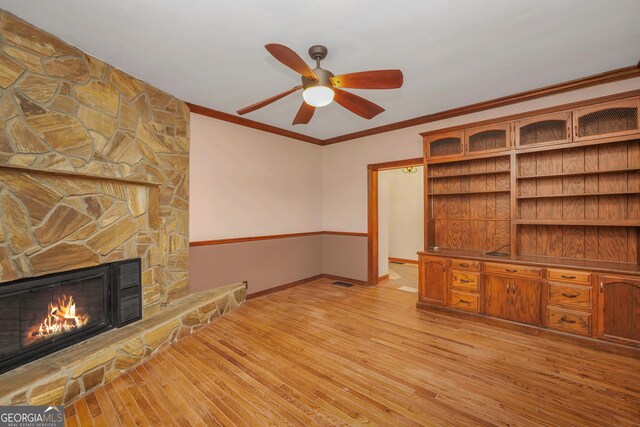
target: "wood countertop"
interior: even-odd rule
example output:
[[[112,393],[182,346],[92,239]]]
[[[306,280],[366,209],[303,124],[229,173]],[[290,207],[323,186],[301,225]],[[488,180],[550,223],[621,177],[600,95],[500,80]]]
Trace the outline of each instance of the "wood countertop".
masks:
[[[529,265],[545,268],[559,268],[585,270],[604,273],[609,273],[631,275],[640,275],[640,266],[636,264],[611,262],[607,261],[587,260],[570,258],[535,256],[520,256],[516,255],[502,256],[493,256],[484,254],[478,251],[470,251],[447,249],[430,249],[425,251],[419,251],[418,255],[439,256],[453,258],[468,259],[489,262],[505,263]]]

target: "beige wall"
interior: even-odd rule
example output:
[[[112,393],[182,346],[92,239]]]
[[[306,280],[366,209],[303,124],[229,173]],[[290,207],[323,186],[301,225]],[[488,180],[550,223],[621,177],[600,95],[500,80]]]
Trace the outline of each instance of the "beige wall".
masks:
[[[417,260],[417,251],[422,250],[424,238],[423,167],[419,166],[416,173],[403,173],[401,169],[382,170],[378,174],[378,261],[379,277],[388,274],[388,257]]]
[[[248,293],[252,294],[278,286],[318,275],[323,273],[322,256],[323,236],[319,234],[310,236],[283,238],[203,246],[190,247],[190,276],[192,292],[219,287],[248,280]]]
[[[176,98],[105,63],[5,12],[0,10],[0,36],[1,64],[0,83],[0,282],[85,267],[128,258],[141,257],[145,315],[159,309],[162,302],[170,301],[188,293],[189,113],[185,104]]]
[[[325,234],[323,237],[322,251],[323,255],[322,263],[323,267],[323,273],[361,281],[367,281],[367,266],[366,262],[367,254],[367,236],[352,236]]]
[[[417,251],[423,250],[424,242],[424,209],[423,196],[424,176],[423,172],[424,168],[420,165],[415,173],[403,173],[401,169],[397,169],[381,172],[390,174],[389,189],[389,226],[388,257],[417,260]]]
[[[191,193],[190,216],[191,241],[318,231],[322,231],[322,166],[321,147],[276,135],[236,125],[197,114],[191,114]]]

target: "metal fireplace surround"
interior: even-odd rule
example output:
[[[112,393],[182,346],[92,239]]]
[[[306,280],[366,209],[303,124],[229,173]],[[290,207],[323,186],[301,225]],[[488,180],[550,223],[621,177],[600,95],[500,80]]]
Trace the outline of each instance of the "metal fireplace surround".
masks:
[[[141,259],[137,258],[97,266],[0,284],[0,374],[116,327],[120,327],[142,318]]]

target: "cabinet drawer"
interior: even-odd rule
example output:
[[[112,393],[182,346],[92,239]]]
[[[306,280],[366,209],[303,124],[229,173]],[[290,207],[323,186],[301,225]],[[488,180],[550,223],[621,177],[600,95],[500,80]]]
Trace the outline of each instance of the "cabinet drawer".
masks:
[[[549,283],[548,286],[549,293],[548,294],[548,302],[578,307],[588,309],[590,309],[592,305],[592,290],[590,287],[555,283]]]
[[[582,312],[571,311],[559,309],[552,307],[548,307],[548,328],[555,329],[583,335],[591,335],[591,314]]]
[[[478,304],[479,297],[477,294],[473,294],[451,290],[450,293],[450,307],[474,312],[479,312],[479,302]]]
[[[451,288],[459,288],[468,292],[478,292],[479,273],[468,272],[466,271],[451,270]]]
[[[455,259],[451,259],[450,264],[451,268],[478,271],[480,270],[480,263],[477,261],[465,260]]]
[[[554,269],[547,269],[547,278],[550,280],[564,282],[574,283],[591,284],[591,273],[587,272],[579,271],[568,270]]]
[[[526,266],[493,263],[485,263],[485,271],[491,273],[527,277],[542,278],[542,272],[541,268]]]

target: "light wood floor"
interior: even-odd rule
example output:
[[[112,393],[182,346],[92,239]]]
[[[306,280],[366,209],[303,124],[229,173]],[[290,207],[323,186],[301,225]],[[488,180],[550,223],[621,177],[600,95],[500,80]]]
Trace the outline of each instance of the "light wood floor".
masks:
[[[640,422],[640,360],[618,356],[444,316],[416,311],[414,307],[416,295],[383,286],[373,289],[361,287],[343,288],[330,285],[328,280],[321,280],[252,300],[120,378],[67,407],[68,425],[227,425],[250,426],[283,425],[351,425],[368,424],[389,426],[418,425],[631,426]]]

